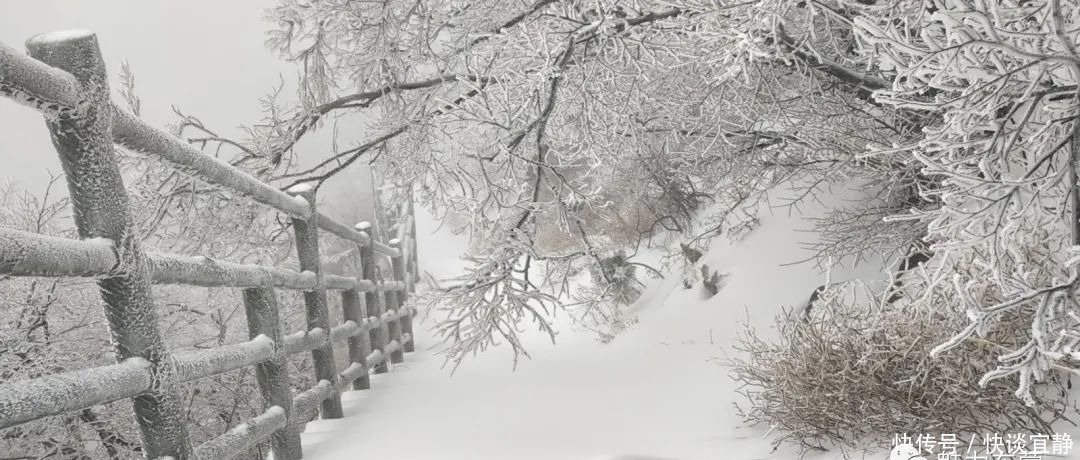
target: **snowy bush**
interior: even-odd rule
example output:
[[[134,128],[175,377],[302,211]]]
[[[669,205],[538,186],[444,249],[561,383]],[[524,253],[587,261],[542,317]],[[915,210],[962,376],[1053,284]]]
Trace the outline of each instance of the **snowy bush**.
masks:
[[[1061,378],[1050,379],[1051,387],[1040,393],[1033,409],[1013,395],[1013,386],[1000,380],[981,387],[978,379],[996,363],[1001,350],[1022,344],[1015,331],[1026,321],[1023,315],[1009,314],[987,331],[983,339],[964,343],[950,353],[933,359],[929,352],[967,321],[960,311],[893,308],[869,310],[831,288],[821,295],[808,322],[781,317],[777,321],[779,339],[764,338],[751,329],[739,338],[740,356],[729,361],[744,400],[736,405],[747,422],[774,428],[775,443],[793,443],[805,449],[826,449],[836,445],[848,446],[887,445],[895,433],[955,433],[968,440],[970,435],[999,432],[1054,433],[1051,425],[1066,413],[1065,387],[1068,383]]]
[[[631,262],[625,251],[619,250],[605,257],[597,257],[596,262],[588,266],[591,281],[582,285],[571,297],[575,302],[569,305],[570,313],[575,315],[578,324],[596,334],[602,343],[607,343],[613,340],[617,335],[637,322],[637,318],[627,313],[627,307],[637,301],[645,284],[639,279],[638,266]]]
[[[638,279],[636,266],[631,264],[625,251],[620,250],[607,257],[599,258],[597,263],[590,266],[591,277],[595,283],[599,285],[603,291],[602,297],[607,298],[618,305],[629,305],[636,301],[641,294],[641,288],[645,285]]]
[[[619,334],[628,329],[638,322],[637,317],[627,312],[627,305],[616,302],[612,299],[603,297],[604,293],[602,289],[596,286],[585,286],[577,293],[571,297],[575,302],[569,304],[570,314],[576,315],[575,321],[578,326],[594,334],[601,343],[611,343]]]

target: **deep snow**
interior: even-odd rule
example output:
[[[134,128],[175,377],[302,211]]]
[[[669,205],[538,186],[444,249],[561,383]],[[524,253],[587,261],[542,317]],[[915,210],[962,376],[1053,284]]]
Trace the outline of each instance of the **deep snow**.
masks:
[[[787,215],[788,209],[762,210],[761,225],[737,244],[718,238],[700,262],[729,275],[718,295],[703,301],[700,286],[684,291],[678,273],[653,283],[633,309],[640,322],[605,346],[562,322],[556,347],[537,334],[528,341],[533,359],[522,361],[514,372],[508,350],[498,349],[469,360],[452,376],[435,352],[438,345],[427,330],[431,322],[416,326],[418,349],[388,374],[374,376],[371,390],[343,393],[346,419],[310,422],[303,436],[305,458],[317,460],[351,460],[356,458],[458,460],[716,460],[797,459],[795,450],[783,447],[774,453],[765,428],[743,427],[733,405],[737,397],[726,368],[719,364],[746,323],[766,334],[780,310],[805,303],[813,289],[825,282],[825,275],[810,263],[787,265],[811,255],[802,244],[814,237],[805,218],[822,215],[824,207],[841,203],[857,191],[832,190],[821,203],[806,203],[798,216]],[[465,249],[464,239],[441,232],[430,234],[437,225],[427,215],[418,216],[420,267],[437,277],[452,277],[461,271],[457,256]],[[831,270],[831,279],[880,278],[880,265]],[[841,458],[839,451],[807,456],[814,459]],[[888,458],[884,452],[866,458]]]

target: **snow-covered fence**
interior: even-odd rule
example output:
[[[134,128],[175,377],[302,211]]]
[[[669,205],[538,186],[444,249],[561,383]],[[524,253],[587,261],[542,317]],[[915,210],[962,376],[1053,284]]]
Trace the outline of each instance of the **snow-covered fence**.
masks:
[[[316,211],[314,190],[301,187],[284,192],[202,152],[180,139],[150,125],[111,104],[104,65],[94,33],[75,31],[40,35],[28,40],[29,58],[0,42],[0,94],[43,112],[67,176],[80,240],[71,240],[0,228],[0,276],[93,277],[98,281],[115,350],[117,364],[0,384],[0,430],[48,416],[131,398],[146,458],[225,460],[269,438],[276,459],[300,459],[299,416],[319,407],[322,418],[341,418],[340,390],[370,388],[369,371],[382,372],[413,349],[411,318],[415,312],[405,301],[413,291],[416,273],[415,230],[411,202],[403,203],[395,237],[385,245],[369,236],[366,222],[351,228]],[[289,215],[296,235],[299,271],[267,266],[239,264],[202,257],[144,251],[135,235],[129,201],[114,154],[114,142],[130,149],[163,158],[182,171]],[[153,284],[242,288],[250,341],[193,353],[174,353],[165,346],[151,294]],[[192,445],[180,403],[180,383],[254,365],[265,412],[198,447]],[[363,271],[358,277],[324,274],[318,241],[320,229],[357,244]],[[306,330],[286,335],[274,289],[303,290],[308,321]],[[313,388],[293,396],[285,360],[290,354],[312,352],[317,382]],[[341,291],[344,324],[330,325],[327,291]],[[339,372],[335,366],[333,344],[347,342],[350,365]],[[392,280],[377,279],[375,262],[377,257],[390,257]]]

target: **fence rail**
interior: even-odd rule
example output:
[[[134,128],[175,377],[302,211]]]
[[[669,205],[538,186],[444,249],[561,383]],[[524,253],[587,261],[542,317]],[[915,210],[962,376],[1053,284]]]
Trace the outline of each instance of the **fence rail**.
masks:
[[[89,277],[97,279],[115,348],[116,364],[0,384],[0,430],[53,415],[131,398],[146,458],[225,460],[269,439],[276,460],[295,460],[303,457],[298,435],[302,415],[318,408],[322,418],[341,418],[340,391],[370,388],[369,372],[383,372],[413,350],[412,323],[415,310],[407,304],[417,277],[415,231],[411,200],[401,204],[395,237],[385,244],[371,238],[367,222],[349,227],[317,211],[314,190],[302,186],[283,192],[237,168],[205,154],[182,139],[149,125],[114,105],[109,98],[106,74],[95,35],[85,30],[38,35],[27,41],[29,57],[0,42],[0,94],[42,112],[65,170],[80,239],[74,240],[0,228],[0,275],[23,277]],[[163,158],[177,169],[289,215],[295,233],[299,270],[229,262],[205,257],[144,251],[134,234],[129,202],[115,157],[113,142],[135,151]],[[150,293],[157,283],[242,289],[250,341],[194,352],[173,352],[165,347]],[[200,446],[193,446],[179,402],[179,384],[254,365],[264,412]],[[325,231],[355,244],[363,268],[358,277],[323,273],[318,232]],[[286,335],[275,289],[304,291],[307,329]],[[293,396],[284,359],[296,353],[312,353],[316,386]],[[336,326],[329,323],[328,291],[340,292],[344,321]],[[334,358],[334,345],[348,343],[349,365],[338,371]],[[376,258],[389,258],[393,279],[380,279],[375,270]]]

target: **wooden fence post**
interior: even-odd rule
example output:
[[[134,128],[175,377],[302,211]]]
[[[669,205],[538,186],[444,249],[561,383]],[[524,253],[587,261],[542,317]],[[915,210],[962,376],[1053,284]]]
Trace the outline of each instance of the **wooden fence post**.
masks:
[[[361,334],[348,339],[348,346],[350,361],[361,365],[364,369],[362,376],[352,382],[352,386],[354,390],[370,389],[370,379],[368,369],[367,357],[371,350],[369,334]],[[362,326],[366,317],[364,313],[364,306],[361,301],[358,291],[354,289],[342,291],[341,295],[344,317],[346,321],[354,321],[357,325]]]
[[[317,218],[314,189],[303,184],[287,190],[290,195],[306,200],[311,210],[310,216],[306,219],[292,217],[291,222],[294,228],[298,258],[301,271],[309,271],[315,274],[318,280],[317,286],[313,291],[304,291],[307,325],[309,329],[320,328],[324,330],[328,337],[331,330],[326,290],[323,286]],[[333,346],[329,342],[312,350],[315,372],[317,381],[326,380],[331,384],[332,392],[330,396],[321,402],[320,416],[325,419],[335,419],[343,417],[340,395],[337,389],[337,375]]]
[[[407,207],[407,215],[412,217],[408,230],[407,243],[409,250],[409,257],[407,261],[409,265],[409,274],[411,272],[413,284],[410,289],[415,289],[415,283],[419,278],[419,271],[417,257],[416,224],[415,212],[412,188],[410,187],[406,202]]]
[[[397,315],[400,314],[400,308],[402,304],[402,297],[400,292],[391,290],[383,290],[384,306],[386,310],[393,310],[395,314],[395,318],[387,322],[388,336],[389,341],[396,341],[401,345],[403,331],[401,321]],[[399,346],[395,350],[390,353],[389,359],[390,363],[395,364],[404,362],[403,346]],[[390,257],[391,264],[389,276],[386,277],[390,282],[399,281],[394,264],[394,258]],[[391,246],[397,248],[394,244],[398,240],[394,239],[389,242]]]
[[[411,284],[409,279],[410,277],[406,269],[407,252],[408,244],[401,241],[402,240],[395,239],[389,242],[389,246],[399,249],[399,255],[392,258],[392,263],[394,278],[404,284],[403,289],[397,292],[396,298],[398,310],[405,308]],[[412,319],[411,315],[401,316],[398,322],[398,326],[403,334],[409,334],[414,340],[413,334]],[[407,343],[403,343],[401,348],[402,352],[413,352],[414,348],[413,339]]]
[[[378,289],[380,283],[378,279],[374,247],[374,238],[371,243],[360,247],[360,253],[362,268],[362,277],[375,283]],[[365,293],[365,304],[367,308],[367,315],[380,318],[386,310],[379,289],[375,291]],[[373,349],[385,352],[389,334],[388,327],[384,324],[369,331],[370,342]],[[387,363],[388,359],[384,359],[373,367],[376,374],[387,373],[389,368]],[[360,222],[355,227],[357,231],[370,235],[371,224],[367,222]]]
[[[394,311],[395,317],[387,323],[388,337],[389,341],[396,341],[400,345],[390,353],[389,360],[391,364],[398,364],[404,361],[403,347],[401,346],[403,330],[401,323],[400,318],[396,317],[400,312],[401,305],[399,292],[387,290],[383,292],[386,309]],[[395,281],[396,277],[390,276],[390,282]]]
[[[298,460],[302,458],[302,451],[298,427],[295,423],[292,405],[293,400],[287,368],[287,352],[284,347],[285,329],[279,314],[279,308],[275,291],[268,287],[243,289],[243,296],[249,332],[249,337],[253,338],[261,334],[274,341],[274,354],[272,358],[256,365],[256,376],[265,408],[276,406],[283,408],[287,420],[286,425],[271,436],[271,445],[275,459],[286,460]]]
[[[98,281],[117,361],[138,357],[149,361],[153,384],[147,393],[133,398],[135,417],[140,429],[144,457],[151,458],[169,456],[179,460],[189,460],[195,456],[182,410],[177,370],[163,340],[152,298],[149,266],[133,222],[129,201],[115,157],[111,129],[113,113],[104,63],[94,34],[80,31],[37,35],[26,42],[31,57],[68,72],[80,83],[83,98],[75,114],[46,120],[65,172],[74,210],[74,220],[81,238],[106,238],[113,242],[119,263],[113,273]]]

